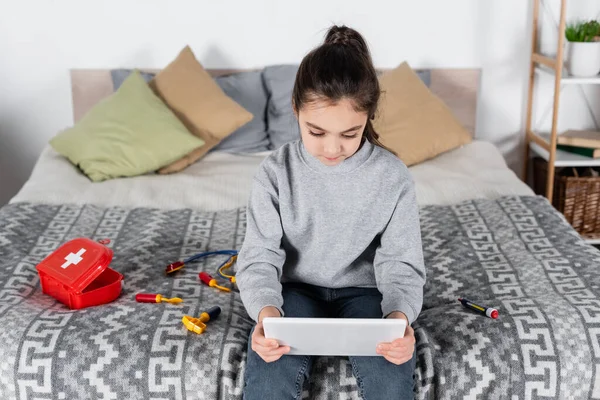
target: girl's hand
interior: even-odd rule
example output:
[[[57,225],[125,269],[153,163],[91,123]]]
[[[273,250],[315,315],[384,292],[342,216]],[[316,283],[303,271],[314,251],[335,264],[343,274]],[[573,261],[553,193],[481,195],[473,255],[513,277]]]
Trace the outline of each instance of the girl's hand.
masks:
[[[284,354],[288,353],[290,350],[289,346],[279,346],[277,340],[273,339],[267,339],[265,338],[262,320],[266,317],[282,317],[276,307],[269,306],[262,309],[259,315],[259,321],[254,330],[252,337],[252,344],[251,348],[266,362],[272,362],[277,360]]]
[[[409,324],[407,326],[404,337],[397,339],[390,343],[380,343],[377,348],[377,353],[383,355],[385,359],[397,365],[402,364],[412,359],[415,346],[414,330]],[[404,319],[408,322],[407,318],[402,312],[393,312],[386,318],[399,318]]]

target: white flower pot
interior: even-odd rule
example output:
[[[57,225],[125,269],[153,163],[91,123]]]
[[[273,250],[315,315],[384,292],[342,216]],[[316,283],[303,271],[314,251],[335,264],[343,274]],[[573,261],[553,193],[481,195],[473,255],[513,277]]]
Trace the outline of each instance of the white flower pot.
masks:
[[[580,77],[589,77],[598,75],[600,71],[600,42],[567,42],[565,59],[567,69],[570,75]]]

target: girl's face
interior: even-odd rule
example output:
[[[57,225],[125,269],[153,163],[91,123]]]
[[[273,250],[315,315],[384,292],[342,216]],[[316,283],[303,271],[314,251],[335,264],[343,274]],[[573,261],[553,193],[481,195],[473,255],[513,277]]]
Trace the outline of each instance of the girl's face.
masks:
[[[350,100],[343,99],[334,104],[327,101],[317,100],[305,105],[297,113],[303,144],[309,153],[326,165],[335,166],[353,155],[358,149],[361,143],[362,136],[368,117],[367,113],[355,111]]]

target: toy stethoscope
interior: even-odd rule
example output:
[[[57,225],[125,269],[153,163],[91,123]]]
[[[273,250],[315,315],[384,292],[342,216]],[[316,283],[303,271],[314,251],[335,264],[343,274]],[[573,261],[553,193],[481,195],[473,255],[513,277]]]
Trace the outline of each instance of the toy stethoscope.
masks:
[[[202,252],[188,258],[183,261],[179,261],[172,263],[167,266],[165,270],[166,274],[170,274],[183,268],[186,264],[208,256],[215,255],[229,255],[230,257],[223,263],[219,266],[218,270],[218,274],[224,279],[228,280],[232,283],[236,283],[235,276],[225,274],[224,272],[227,268],[231,267],[236,260],[238,255],[238,250],[219,250],[217,251]]]

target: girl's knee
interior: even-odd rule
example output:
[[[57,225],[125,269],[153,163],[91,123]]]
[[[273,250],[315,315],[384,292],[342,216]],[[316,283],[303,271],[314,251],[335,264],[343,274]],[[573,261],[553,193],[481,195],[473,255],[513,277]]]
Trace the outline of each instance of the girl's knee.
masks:
[[[248,359],[244,381],[244,399],[301,399],[303,384],[310,371],[311,361],[310,357],[304,356],[284,356],[278,360],[270,363],[265,362],[253,351],[248,354]]]
[[[407,362],[401,365],[396,365],[386,360],[382,357],[352,357],[351,360],[353,372],[358,384],[360,394],[362,398],[367,400],[374,399],[414,399],[414,359]]]

